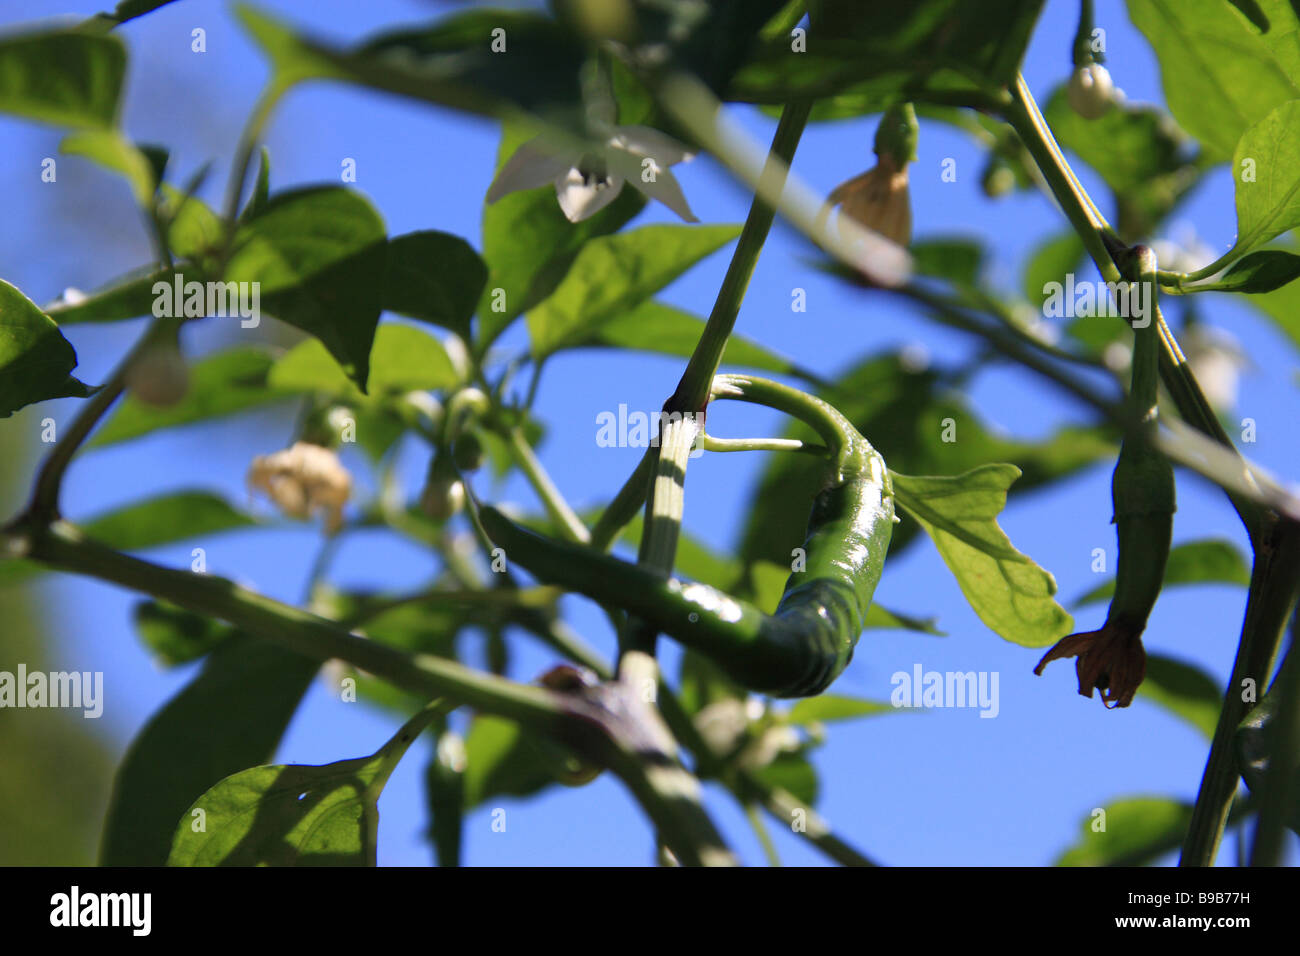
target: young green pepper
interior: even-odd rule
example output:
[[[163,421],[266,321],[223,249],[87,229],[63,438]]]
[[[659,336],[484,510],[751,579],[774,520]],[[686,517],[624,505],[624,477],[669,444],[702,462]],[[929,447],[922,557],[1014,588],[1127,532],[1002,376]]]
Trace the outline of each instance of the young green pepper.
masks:
[[[813,427],[831,450],[825,486],[814,500],[805,542],[803,569],[792,572],[775,613],[767,616],[754,606],[709,586],[663,577],[590,548],[555,541],[518,526],[490,506],[479,513],[486,532],[507,554],[541,580],[625,609],[716,662],[734,681],[751,690],[779,697],[811,696],[824,691],[849,662],[882,570],[894,522],[893,490],[883,459],[840,413],[824,402],[777,383],[747,377],[719,376],[714,383],[713,398],[738,398],[774,407],[801,418]]]
[[[1075,656],[1080,695],[1090,697],[1096,687],[1105,706],[1128,707],[1145,674],[1145,652],[1140,638],[1161,588],[1171,541],[1175,496],[1174,472],[1168,460],[1156,448],[1159,343],[1156,318],[1156,259],[1149,247],[1137,246],[1132,251],[1134,269],[1140,282],[1149,283],[1148,311],[1143,326],[1135,322],[1130,406],[1143,422],[1142,430],[1124,439],[1112,480],[1112,495],[1119,553],[1115,590],[1104,626],[1098,631],[1068,635],[1048,651],[1034,670],[1040,675],[1048,661]]]

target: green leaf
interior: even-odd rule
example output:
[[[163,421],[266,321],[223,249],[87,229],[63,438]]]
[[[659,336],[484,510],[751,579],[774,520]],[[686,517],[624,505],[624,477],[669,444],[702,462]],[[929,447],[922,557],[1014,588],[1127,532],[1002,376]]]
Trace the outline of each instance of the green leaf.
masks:
[[[368,358],[381,308],[381,283],[374,280],[383,274],[386,261],[385,226],[369,202],[354,191],[338,187],[316,187],[282,193],[270,199],[262,212],[238,227],[225,279],[259,283],[262,309],[318,338],[364,392],[369,370]]]
[[[15,287],[0,279],[0,418],[8,417],[15,411],[28,405],[49,399],[74,396],[85,397],[90,394],[89,389],[70,374],[77,364],[76,352],[60,332],[57,325]]]
[[[603,346],[687,357],[692,354],[705,328],[704,319],[650,299],[628,310],[602,322],[584,338],[562,345],[560,349]],[[733,335],[728,340],[722,360],[722,366],[750,368],[790,375],[802,374],[789,360],[742,336]]]
[[[1300,99],[1283,104],[1245,132],[1236,147],[1233,164],[1238,228],[1236,241],[1229,255],[1241,257],[1284,232],[1300,224],[1300,126]],[[1253,178],[1247,179],[1246,174],[1253,169]]]
[[[951,103],[954,96],[972,99],[1006,86],[1014,79],[1042,5],[1042,0],[986,0],[978,5],[955,0],[921,0],[902,7],[890,0],[831,0],[822,4],[820,23],[814,23],[808,51],[791,56],[789,36],[769,41],[735,76],[728,98],[757,103],[780,103],[799,96],[821,98],[814,119],[837,118],[879,111],[900,99]]]
[[[790,793],[805,806],[810,807],[815,805],[819,794],[819,782],[816,771],[806,757],[793,753],[782,753],[770,763],[753,771],[753,775],[770,787],[778,787]]]
[[[116,123],[122,86],[126,68],[126,50],[118,38],[68,29],[0,38],[0,110],[42,122],[66,126],[109,128]]]
[[[1270,292],[1254,294],[1240,301],[1255,307],[1268,316],[1291,341],[1293,345],[1300,347],[1300,283],[1293,282],[1281,286]],[[1300,255],[1300,243],[1296,243],[1293,233],[1288,239],[1284,248],[1294,254]],[[1252,256],[1247,256],[1242,262],[1249,260]]]
[[[168,241],[174,254],[180,258],[202,261],[223,242],[225,233],[221,218],[201,200],[192,195],[187,195],[165,184],[161,188],[165,202],[162,212],[170,218],[168,229]]]
[[[276,86],[281,89],[308,79],[340,80],[473,113],[496,116],[520,110],[548,116],[581,103],[580,71],[586,50],[577,37],[555,21],[531,12],[499,9],[467,11],[443,18],[427,28],[388,33],[351,50],[338,49],[298,36],[293,29],[245,5],[237,11],[242,22],[274,64]],[[493,50],[494,30],[504,30],[505,51]]]
[[[954,237],[919,241],[908,246],[913,258],[914,270],[921,275],[945,279],[958,285],[977,286],[985,259],[985,250],[979,241]]]
[[[929,634],[933,636],[947,636],[936,627],[937,617],[921,618],[888,609],[873,601],[872,605],[868,608],[864,621],[864,629],[885,629],[908,630]]]
[[[1295,49],[1296,15],[1286,0],[1256,0],[1261,7],[1268,6],[1271,28],[1266,33],[1225,0],[1128,0],[1129,17],[1152,45],[1159,61],[1166,103],[1181,127],[1201,142],[1214,161],[1228,160],[1243,133],[1281,104],[1300,96],[1300,56]]]
[[[454,331],[466,341],[470,340],[470,321],[487,281],[487,266],[467,241],[451,234],[435,231],[423,231],[396,237],[389,241],[382,304],[384,309],[433,323]]]
[[[1213,737],[1222,703],[1222,689],[1215,680],[1199,668],[1181,661],[1161,655],[1148,653],[1145,677],[1138,690],[1138,695],[1164,707],[1202,732],[1207,739]]]
[[[148,499],[116,509],[86,522],[81,528],[89,537],[122,551],[142,550],[164,544],[255,525],[255,519],[231,506],[225,499],[206,491],[181,491]]]
[[[269,152],[266,146],[261,146],[259,156],[259,169],[253,190],[240,216],[240,221],[244,221],[260,214],[265,208],[269,200],[270,189]]]
[[[108,866],[160,866],[166,862],[179,820],[187,831],[193,821],[185,811],[197,797],[229,774],[269,760],[320,664],[273,645],[237,634],[214,649],[196,678],[154,715],[132,743],[118,771],[104,829],[101,864]],[[210,834],[215,820],[206,820]]]
[[[1209,284],[1197,284],[1196,291],[1216,291],[1258,294],[1273,292],[1300,277],[1300,256],[1281,250],[1264,250],[1249,254],[1237,262],[1218,280]]]
[[[1165,853],[1177,848],[1186,832],[1191,819],[1192,807],[1188,804],[1162,797],[1137,797],[1116,801],[1104,807],[1104,828],[1095,812],[1082,820],[1080,840],[1057,859],[1057,866],[1133,866],[1148,865]]]
[[[524,730],[516,723],[486,714],[476,714],[465,741],[466,761],[464,776],[464,808],[468,810],[495,796],[529,797],[556,781],[554,775],[536,744]]]
[[[89,130],[72,134],[65,138],[60,145],[61,151],[70,155],[80,156],[122,176],[127,182],[138,205],[145,209],[151,208],[152,200],[159,183],[159,176],[148,156],[116,130]]]
[[[167,864],[171,866],[294,866],[298,865],[375,866],[378,813],[377,800],[396,765],[431,718],[426,710],[407,722],[385,746],[369,757],[340,761],[322,766],[290,765],[256,767],[228,776],[199,797],[177,827]],[[207,817],[206,831],[194,832],[189,817],[201,810]]]
[[[92,539],[121,551],[143,550],[165,544],[257,524],[255,519],[231,506],[225,499],[205,491],[181,491],[122,506],[79,523],[83,532]],[[23,560],[0,561],[0,587],[45,571],[44,565]]]
[[[176,427],[223,417],[287,397],[289,393],[268,387],[267,377],[274,361],[270,352],[263,347],[243,346],[214,354],[193,364],[190,369],[190,383],[186,395],[175,405],[168,407],[150,406],[128,396],[94,436],[88,447],[99,447],[140,437],[160,429]]]
[[[1010,642],[1032,647],[1050,645],[1071,631],[1072,618],[1054,599],[1056,588],[1054,577],[1017,551],[995,521],[1005,505],[1007,490],[1022,472],[1009,464],[989,464],[954,477],[915,477],[892,473],[897,504],[924,527],[979,618],[997,634]]]
[[[822,695],[797,701],[785,717],[789,723],[804,726],[811,724],[848,720],[894,712],[898,710],[889,703],[834,695]]]
[[[1221,583],[1248,586],[1250,578],[1249,568],[1242,555],[1231,542],[1221,539],[1206,539],[1177,545],[1170,550],[1164,576],[1164,587],[1197,583]],[[1114,594],[1115,584],[1113,577],[1074,601],[1075,608],[1107,600]]]
[[[427,766],[425,776],[425,793],[430,818],[429,836],[435,850],[437,862],[440,867],[460,867],[463,829],[465,756],[463,741],[452,731],[447,731],[440,738],[434,755]]]
[[[444,347],[436,338],[416,328],[399,324],[385,324],[377,329],[370,357],[372,369],[370,391],[375,396],[419,390],[438,390],[454,386],[460,379]],[[361,396],[345,371],[320,342],[314,339],[302,342],[276,361],[267,379],[271,388],[289,392],[316,391],[360,401]]]
[[[527,318],[534,356],[539,360],[572,342],[584,338],[604,322],[636,306],[683,274],[693,265],[735,239],[740,229],[735,226],[655,225],[588,241],[562,282],[546,300],[529,311]]]
[[[122,0],[116,6],[112,13],[101,13],[92,18],[85,23],[86,28],[110,29],[115,26],[144,15],[171,3],[176,0]]]
[[[586,240],[616,232],[641,211],[647,200],[634,188],[625,188],[609,206],[582,222],[570,223],[560,208],[553,186],[545,186],[537,189],[511,193],[484,208],[482,224],[482,250],[489,267],[489,277],[479,309],[479,348],[486,348],[514,319],[551,295],[566,275]],[[534,134],[525,125],[505,123],[498,153],[497,170]]]
[[[164,602],[148,600],[135,604],[133,619],[139,637],[163,666],[173,667],[202,657],[234,633],[233,629],[210,618]]]
[[[1073,152],[1096,171],[1107,184],[1119,194],[1141,187],[1156,178],[1181,168],[1188,161],[1184,153],[1189,138],[1165,112],[1154,106],[1120,103],[1095,120],[1084,119],[1069,105],[1065,87],[1061,86],[1052,93],[1042,111],[1060,145]]]
[[[174,273],[170,270],[158,270],[142,274],[138,271],[114,281],[108,285],[87,295],[78,296],[70,301],[61,300],[47,307],[46,313],[60,325],[121,321],[151,314],[156,297],[152,289],[157,282],[172,283]]]
[[[1048,239],[1038,246],[1025,262],[1022,284],[1023,292],[1027,300],[1040,311],[1049,294],[1043,288],[1050,282],[1063,283],[1067,274],[1075,272],[1083,260],[1086,251],[1074,230],[1069,230]]]

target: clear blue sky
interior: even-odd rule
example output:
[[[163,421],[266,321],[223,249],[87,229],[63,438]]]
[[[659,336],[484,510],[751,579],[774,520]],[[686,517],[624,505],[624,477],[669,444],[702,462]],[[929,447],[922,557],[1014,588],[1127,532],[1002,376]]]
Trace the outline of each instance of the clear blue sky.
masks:
[[[1072,843],[1091,809],[1132,794],[1194,798],[1208,745],[1197,731],[1143,699],[1117,713],[1077,696],[1071,664],[1057,664],[1039,679],[1030,672],[1040,653],[1003,642],[979,623],[928,542],[920,542],[886,569],[878,597],[892,608],[939,617],[946,639],[870,630],[836,692],[887,700],[895,670],[998,671],[1001,714],[989,721],[972,709],[890,715],[837,726],[814,759],[822,777],[822,809],[839,833],[888,864],[1043,865]],[[272,189],[338,180],[341,160],[356,159],[358,184],[384,216],[391,234],[436,227],[479,242],[480,203],[492,175],[498,131],[488,122],[350,88],[315,85],[291,93],[271,122]],[[121,30],[131,52],[124,128],[133,139],[170,146],[175,177],[215,160],[205,199],[219,196],[241,125],[267,73],[224,2],[183,0]],[[60,132],[0,116],[1,275],[41,303],[70,286],[88,290],[151,258],[127,191],[108,173],[62,157],[56,186],[39,181],[40,159],[56,155]],[[882,298],[864,299],[804,265],[810,247],[779,224],[762,255],[737,329],[828,377],[865,354],[905,344],[922,344],[936,362],[960,361],[970,344]],[[617,490],[641,453],[595,447],[596,415],[608,409],[658,409],[681,372],[679,359],[570,351],[548,365],[536,411],[552,428],[540,456],[568,498],[577,505],[599,505]],[[85,454],[69,474],[65,509],[74,520],[165,490],[203,486],[242,502],[247,462],[290,441],[290,415],[260,412]],[[506,833],[492,833],[487,807],[466,820],[466,860],[472,864],[644,864],[652,859],[652,834],[621,785],[607,776],[581,790],[553,790],[534,801],[494,801],[508,810]],[[129,626],[134,595],[96,582],[66,578],[39,583],[63,668],[105,671],[107,703],[98,729],[119,755],[150,714],[186,683],[193,668],[162,672],[150,660]],[[915,238],[972,233],[993,243],[995,280],[1016,288],[1024,253],[1065,222],[1037,193],[992,203],[979,190],[982,156],[952,129],[924,122],[912,185]],[[1115,549],[1105,463],[1047,491],[1016,498],[1001,522],[1016,545],[1056,575],[1064,602],[1095,586],[1091,550]],[[1242,383],[1238,412],[1259,422],[1253,457],[1282,475],[1300,475],[1300,452],[1293,440],[1295,351],[1264,319],[1236,304],[1216,303],[1209,319],[1235,334],[1256,363]],[[1228,677],[1245,591],[1216,585],[1164,595],[1147,631],[1147,648],[1197,662],[1222,682]],[[205,542],[210,570],[245,581],[278,598],[297,601],[319,536],[313,526],[225,534]],[[337,698],[319,681],[294,719],[277,758],[280,762],[323,763],[374,751],[396,727],[395,718]],[[728,455],[692,461],[684,516],[689,531],[721,551],[737,541],[762,456]],[[999,367],[977,377],[968,395],[988,423],[1030,439],[1083,415],[1027,374]],[[450,5],[409,0],[263,0],[262,7],[340,42],[450,9]],[[421,780],[427,753],[411,751],[381,799],[380,863],[419,866],[429,861]],[[870,166],[873,119],[812,126],[795,156],[797,173],[824,192]],[[340,585],[401,588],[425,581],[434,562],[416,549],[370,534],[350,537],[332,577]],[[1099,0],[1098,23],[1108,31],[1108,66],[1131,100],[1163,101],[1155,58],[1117,0]],[[1024,74],[1041,101],[1066,75],[1077,2],[1051,0],[1029,51]],[[1222,535],[1245,547],[1244,535],[1220,492],[1181,473],[1175,541]],[[693,208],[704,223],[740,222],[749,198],[707,158],[676,170]],[[1228,249],[1235,231],[1229,173],[1220,168],[1178,212],[1216,252]],[[68,329],[87,382],[101,382],[141,327],[140,322]],[[706,314],[727,262],[723,251],[679,280],[662,299]],[[0,24],[8,26],[47,11],[85,15],[111,5],[105,0],[58,0],[37,5],[0,0]],[[774,434],[783,424],[775,415],[730,407],[710,419],[719,435]],[[760,861],[756,840],[728,797],[714,793],[709,802],[721,827],[748,862]],[[26,410],[0,426],[22,432],[34,457],[42,415],[66,421],[76,403],[64,401]],[[588,602],[570,598],[571,620],[589,640],[609,652],[613,636]],[[513,677],[529,680],[554,661],[523,639],[517,643]],[[778,829],[777,844],[788,863],[821,863],[813,850]],[[735,113],[764,142],[774,123],[750,110]],[[220,332],[203,328],[186,341],[195,352],[222,344]],[[534,506],[529,488],[512,480],[496,497]],[[188,564],[188,543],[149,555],[169,565]],[[414,487],[425,462],[408,448],[402,471]],[[795,286],[807,289],[808,314],[792,316],[789,296]],[[1077,614],[1079,630],[1100,626],[1104,605]],[[675,221],[666,208],[651,205],[637,223]],[[207,54],[190,52],[190,29],[207,30]],[[371,486],[360,453],[349,453],[364,493]],[[958,181],[941,182],[940,165],[954,157]],[[522,321],[503,344],[525,345]],[[665,641],[666,667],[675,675],[677,652]],[[1095,197],[1106,192],[1083,170]]]

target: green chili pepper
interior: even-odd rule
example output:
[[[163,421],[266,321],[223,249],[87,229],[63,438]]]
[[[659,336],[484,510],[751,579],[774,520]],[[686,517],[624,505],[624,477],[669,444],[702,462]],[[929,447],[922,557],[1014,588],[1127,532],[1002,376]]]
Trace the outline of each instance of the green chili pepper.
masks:
[[[1135,323],[1130,406],[1143,423],[1141,431],[1124,439],[1112,480],[1112,496],[1118,543],[1116,586],[1105,624],[1100,630],[1067,636],[1050,650],[1034,669],[1038,675],[1049,661],[1075,655],[1080,694],[1089,697],[1098,688],[1104,705],[1128,706],[1145,675],[1145,652],[1140,638],[1161,589],[1171,541],[1176,494],[1173,467],[1153,443],[1157,426],[1159,344],[1156,317],[1156,259],[1149,247],[1137,246],[1132,251],[1134,271],[1150,291],[1145,325]]]
[[[825,690],[849,662],[882,570],[894,521],[893,491],[883,459],[837,410],[817,399],[774,382],[738,376],[719,376],[714,382],[713,397],[742,399],[770,406],[799,417],[815,428],[832,452],[825,486],[814,502],[803,547],[804,565],[791,574],[775,614],[766,615],[753,605],[708,586],[663,577],[590,548],[554,541],[519,527],[489,506],[481,510],[482,525],[507,554],[541,580],[626,609],[688,646],[710,657],[734,680],[748,689],[778,697],[810,696]]]

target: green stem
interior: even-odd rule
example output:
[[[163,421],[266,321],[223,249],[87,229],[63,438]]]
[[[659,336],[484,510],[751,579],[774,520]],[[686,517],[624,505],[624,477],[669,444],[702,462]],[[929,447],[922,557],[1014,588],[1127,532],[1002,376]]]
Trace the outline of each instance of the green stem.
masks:
[[[1018,74],[1004,117],[1018,133],[1050,187],[1060,207],[1071,223],[1105,281],[1118,282],[1123,279],[1110,251],[1120,246],[1113,232],[1072,171],[1022,76]],[[1234,447],[1211,408],[1157,306],[1156,320],[1159,324],[1162,348],[1161,365],[1162,377],[1182,416],[1199,430],[1230,449]],[[1262,520],[1261,510],[1239,495],[1229,492],[1229,497],[1253,541]]]
[[[666,411],[701,412],[707,404],[710,385],[719,368],[727,342],[734,329],[742,301],[749,285],[759,256],[773,225],[776,209],[756,191],[736,247],[704,330]],[[811,101],[796,101],[784,106],[761,176],[774,193],[783,188],[791,162],[807,122],[811,108]]]
[[[779,854],[763,819],[755,803],[745,803],[744,810],[747,818],[759,842],[769,866],[778,867],[782,866]]]
[[[1288,817],[1293,814],[1300,794],[1297,790],[1297,755],[1300,751],[1300,655],[1295,652],[1296,640],[1300,633],[1300,616],[1293,616],[1290,647],[1269,694],[1277,694],[1280,700],[1274,713],[1269,752],[1269,767],[1260,801],[1260,811],[1250,856],[1250,866],[1278,866],[1281,862]]]
[[[1242,633],[1233,670],[1220,713],[1180,861],[1180,866],[1208,866],[1213,865],[1238,785],[1239,771],[1232,744],[1239,724],[1255,703],[1242,701],[1244,682],[1251,679],[1257,689],[1265,685],[1271,673],[1286,622],[1295,608],[1300,583],[1294,571],[1300,561],[1300,523],[1272,518],[1268,532],[1257,545]]]
[[[706,325],[674,393],[664,408],[669,412],[703,412],[707,404],[709,388],[719,366],[761,251],[774,221],[775,205],[765,200],[757,188],[746,220]],[[596,548],[607,549],[646,499],[648,483],[655,467],[656,448],[647,451],[632,474],[600,517],[592,531],[591,542]],[[811,109],[811,102],[794,102],[783,109],[760,179],[779,194]]]
[[[569,504],[541,463],[518,426],[512,426],[506,430],[505,435],[514,458],[542,501],[548,512],[568,540],[584,544],[590,542],[592,536],[583,522]]]

